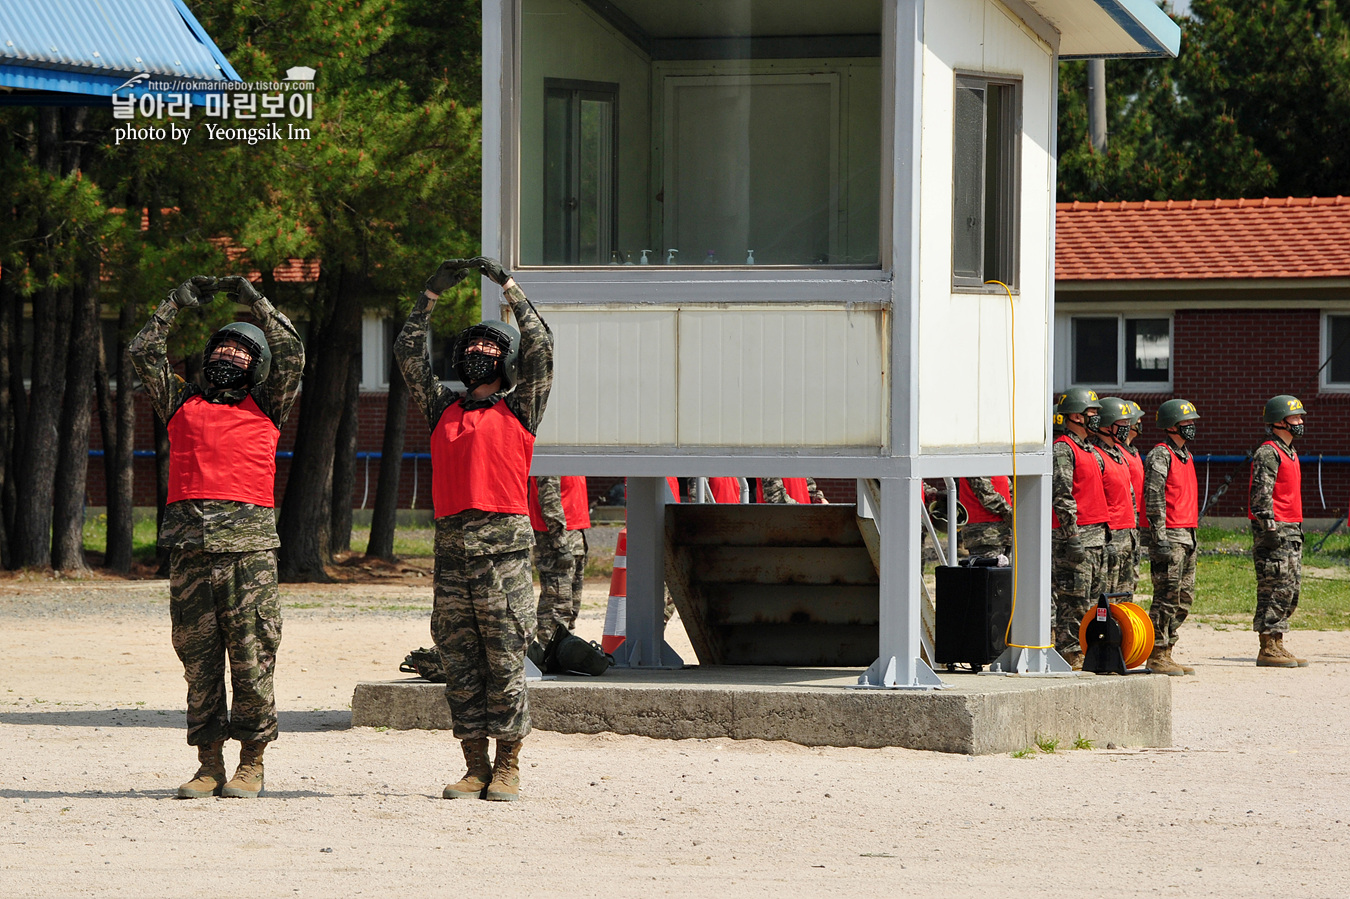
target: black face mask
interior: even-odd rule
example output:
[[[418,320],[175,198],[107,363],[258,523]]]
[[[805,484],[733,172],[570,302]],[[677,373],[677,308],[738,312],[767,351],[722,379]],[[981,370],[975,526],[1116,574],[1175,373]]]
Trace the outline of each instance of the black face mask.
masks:
[[[1177,432],[1183,439],[1189,442],[1195,439],[1197,431],[1197,426],[1193,423],[1182,423],[1177,426]]]
[[[234,389],[244,386],[248,378],[248,372],[225,360],[215,360],[206,363],[203,368],[203,374],[208,383],[219,389],[226,390]]]
[[[1287,427],[1292,437],[1297,438],[1304,436],[1305,430],[1305,424],[1288,425]]]
[[[1092,415],[1085,415],[1085,426],[1090,431],[1095,431],[1099,429],[1101,424],[1101,414],[1094,414]]]
[[[495,357],[482,353],[466,353],[457,367],[457,373],[467,388],[472,389],[495,380],[500,376],[501,364],[501,357]]]
[[[1126,441],[1131,431],[1131,426],[1128,424],[1120,424],[1115,427],[1114,432],[1115,439],[1122,443]]]

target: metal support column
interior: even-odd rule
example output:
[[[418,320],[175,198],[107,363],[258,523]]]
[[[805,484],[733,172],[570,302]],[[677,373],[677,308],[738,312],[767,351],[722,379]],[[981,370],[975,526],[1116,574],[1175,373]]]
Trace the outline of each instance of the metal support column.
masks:
[[[666,504],[673,501],[665,478],[630,478],[627,483],[627,609],[626,636],[628,667],[654,669],[683,668],[683,660],[664,642],[664,521]]]
[[[1019,476],[1015,479],[1017,576],[1014,588],[1015,604],[1007,648],[989,668],[987,673],[1035,676],[1075,676],[1070,667],[1054,649],[1051,633],[1050,547],[1051,477],[1046,475]]]

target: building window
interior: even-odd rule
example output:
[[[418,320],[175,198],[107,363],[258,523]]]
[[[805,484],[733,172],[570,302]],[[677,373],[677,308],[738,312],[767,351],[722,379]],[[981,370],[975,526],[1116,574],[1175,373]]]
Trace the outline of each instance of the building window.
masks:
[[[1019,188],[1019,149],[1021,133],[1021,107],[1019,83],[962,75],[956,79],[953,190],[953,287],[984,289],[985,281],[998,280],[1015,287],[1017,283]]]
[[[1170,355],[1171,343],[1171,319],[1162,317],[1145,318],[1122,315],[1075,315],[1067,317],[1067,346],[1060,345],[1068,350],[1067,384],[1073,386],[1091,386],[1100,390],[1163,391],[1170,389],[1171,375]]]
[[[1350,314],[1326,314],[1323,331],[1322,364],[1322,386],[1333,390],[1350,390]]]
[[[617,227],[617,128],[618,84],[545,80],[544,175],[544,263],[550,265],[597,265],[623,261],[614,247]]]

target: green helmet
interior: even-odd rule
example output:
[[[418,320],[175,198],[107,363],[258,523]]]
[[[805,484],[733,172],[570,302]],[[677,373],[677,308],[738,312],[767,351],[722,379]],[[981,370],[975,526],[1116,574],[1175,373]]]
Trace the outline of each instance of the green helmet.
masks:
[[[1307,414],[1302,402],[1292,395],[1278,395],[1267,401],[1265,405],[1263,418],[1264,424],[1276,424],[1283,421],[1286,417],[1294,415],[1303,415]]]
[[[1063,435],[1065,431],[1064,417],[1058,404],[1053,407],[1052,420],[1052,434],[1056,437]]]
[[[249,386],[256,386],[265,383],[270,372],[271,354],[270,347],[262,330],[253,324],[245,322],[232,322],[219,329],[208,339],[203,355],[203,360],[209,360],[216,347],[228,340],[235,341],[248,349],[253,359],[247,374]]]
[[[1058,407],[1060,412],[1064,414],[1083,413],[1090,408],[1102,408],[1098,395],[1092,389],[1083,387],[1074,387],[1068,389],[1060,398]]]
[[[1100,400],[1101,416],[1101,427],[1106,428],[1114,426],[1117,421],[1133,422],[1132,404],[1125,400],[1114,397],[1107,397]]]
[[[1156,417],[1156,423],[1159,428],[1165,431],[1184,421],[1198,420],[1199,416],[1194,405],[1185,399],[1173,399],[1165,402],[1159,407]]]

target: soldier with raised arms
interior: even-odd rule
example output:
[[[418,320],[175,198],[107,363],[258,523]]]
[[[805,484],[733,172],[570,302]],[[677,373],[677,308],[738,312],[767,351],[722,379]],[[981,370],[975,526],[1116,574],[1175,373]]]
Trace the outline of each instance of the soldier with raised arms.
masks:
[[[1260,647],[1256,663],[1259,667],[1307,667],[1307,660],[1293,655],[1284,645],[1283,638],[1299,602],[1301,586],[1302,524],[1301,470],[1298,456],[1293,447],[1294,439],[1303,436],[1306,411],[1300,400],[1289,395],[1271,397],[1265,406],[1263,418],[1269,439],[1254,452],[1251,467],[1249,516],[1252,535],[1257,597],[1253,628],[1259,636]]]
[[[535,438],[552,385],[553,343],[552,334],[514,280],[493,258],[476,257],[443,262],[428,280],[396,342],[395,355],[412,396],[429,424],[435,523],[435,572],[431,631],[447,674],[446,695],[467,768],[464,778],[443,788],[443,797],[511,801],[519,797],[519,752],[531,728],[525,678],[525,653],[537,626],[529,553],[534,540],[529,514],[528,481]],[[432,368],[428,345],[431,311],[440,295],[475,270],[501,286],[519,328],[491,319],[465,329],[454,342],[452,365],[467,391],[461,394],[440,383]],[[495,759],[489,759],[489,738],[496,739]]]
[[[1173,676],[1195,673],[1194,668],[1177,663],[1172,657],[1180,626],[1187,617],[1194,601],[1197,548],[1196,532],[1199,515],[1198,485],[1193,457],[1187,446],[1196,436],[1198,413],[1194,405],[1183,399],[1172,399],[1161,404],[1156,416],[1156,425],[1165,432],[1166,440],[1149,451],[1145,459],[1145,502],[1146,524],[1150,534],[1150,560],[1153,596],[1149,611],[1155,630],[1155,644],[1147,663],[1151,671]]]
[[[170,550],[170,606],[173,645],[184,667],[187,684],[187,741],[197,749],[200,768],[194,777],[178,789],[178,798],[230,797],[255,799],[264,789],[264,748],[278,736],[273,673],[282,627],[278,592],[274,490],[279,433],[299,390],[304,364],[303,346],[292,323],[244,278],[196,276],[172,291],[129,346],[130,357],[158,415],[166,423],[170,445],[168,496],[158,542]],[[167,359],[167,336],[180,310],[205,304],[222,291],[251,306],[256,325],[237,321],[217,331],[207,342],[203,356],[204,389],[177,376]],[[223,750],[227,738],[241,741],[240,764],[227,783]],[[225,676],[228,655],[233,699],[227,706]]]
[[[1101,590],[1109,511],[1103,485],[1104,462],[1089,440],[1089,433],[1097,428],[1100,421],[1101,405],[1097,394],[1089,388],[1070,388],[1060,399],[1057,415],[1062,415],[1065,433],[1054,441],[1052,463],[1052,526],[1051,545],[1055,648],[1074,670],[1081,670],[1083,654],[1078,638],[1080,622]]]

